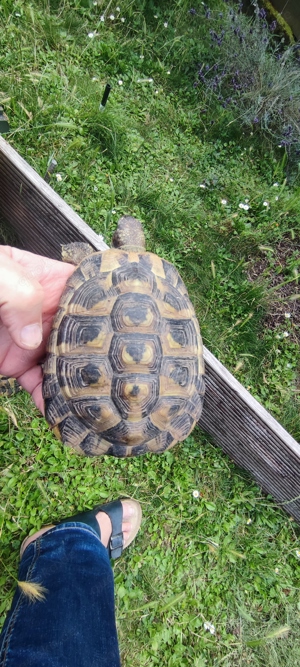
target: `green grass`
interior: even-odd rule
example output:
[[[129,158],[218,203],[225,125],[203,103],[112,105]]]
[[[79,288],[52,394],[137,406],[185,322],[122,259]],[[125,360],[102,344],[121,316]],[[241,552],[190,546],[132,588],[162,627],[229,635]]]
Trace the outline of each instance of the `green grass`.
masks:
[[[285,159],[274,149],[228,124],[228,114],[214,113],[214,124],[200,113],[201,101],[193,86],[196,58],[209,47],[205,25],[196,33],[188,18],[189,5],[180,0],[158,6],[143,2],[120,3],[120,14],[114,4],[94,6],[80,2],[3,2],[0,9],[0,103],[4,104],[12,128],[8,140],[42,176],[52,155],[56,158],[61,181],[52,176],[51,185],[108,243],[120,216],[127,212],[143,219],[148,249],[173,262],[182,274],[197,312],[205,344],[297,439],[300,434],[299,409],[299,300],[293,298],[298,288],[299,256],[299,182],[288,185],[285,180]],[[124,666],[187,665],[194,667],[245,667],[296,667],[299,661],[299,527],[218,449],[196,429],[192,437],[163,456],[124,460],[79,458],[56,442],[24,393],[9,401],[1,398],[0,427],[0,526],[1,540],[0,611],[3,619],[11,600],[20,543],[25,534],[48,522],[106,498],[132,494],[143,504],[144,522],[134,547],[115,565],[117,615]],[[97,110],[107,80],[114,86],[105,112]],[[204,629],[205,621],[215,625],[215,635]],[[248,199],[249,210],[238,207]],[[193,498],[193,490],[199,490],[200,498]]]
[[[115,565],[116,603],[123,665],[245,665],[249,659],[251,665],[296,665],[299,652],[299,564],[297,553],[299,546],[299,527],[268,498],[264,497],[246,474],[237,468],[216,448],[198,433],[164,456],[148,456],[130,460],[100,459],[82,459],[64,448],[52,437],[43,419],[34,416],[28,399],[23,396],[22,403],[15,398],[7,404],[20,425],[16,430],[7,413],[1,411],[1,565],[1,617],[10,603],[20,543],[25,534],[70,512],[95,504],[101,499],[130,495],[140,500],[145,518],[135,544]],[[290,627],[288,635],[281,639],[265,640],[268,633],[286,626]],[[205,621],[215,626],[214,636],[204,630]],[[259,639],[258,646],[250,647],[247,643]],[[192,497],[195,490],[199,491],[199,498]]]

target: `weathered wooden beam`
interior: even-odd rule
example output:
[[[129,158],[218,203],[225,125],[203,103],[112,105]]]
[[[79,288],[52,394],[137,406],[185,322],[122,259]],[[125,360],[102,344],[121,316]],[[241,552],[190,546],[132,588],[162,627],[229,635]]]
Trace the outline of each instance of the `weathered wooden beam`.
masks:
[[[208,433],[217,444],[234,460],[236,464],[250,472],[264,491],[272,494],[279,504],[300,523],[300,446],[297,442],[247,390],[234,377],[216,358],[208,349],[204,348],[206,384],[206,391],[202,415],[198,423],[201,428]]]
[[[270,493],[300,524],[300,446],[266,410],[251,395],[207,349],[203,348],[206,368],[206,392],[203,411],[199,424],[226,453],[240,466],[250,472],[264,491]],[[60,258],[60,244],[72,241],[88,241],[95,249],[104,250],[108,247],[101,236],[97,235],[7,143],[4,139],[0,136],[0,214],[16,231],[26,249],[55,258]]]

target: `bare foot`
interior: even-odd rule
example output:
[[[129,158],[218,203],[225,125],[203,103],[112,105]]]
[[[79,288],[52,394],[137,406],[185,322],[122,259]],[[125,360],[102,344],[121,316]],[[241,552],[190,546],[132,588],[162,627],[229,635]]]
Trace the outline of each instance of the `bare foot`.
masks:
[[[134,508],[130,503],[130,501],[122,500],[123,512],[122,530],[123,534],[123,547],[127,544],[130,534],[132,526],[131,519],[136,516],[136,512]],[[104,546],[107,547],[112,531],[112,527],[110,519],[108,515],[104,512],[98,512],[96,518],[99,524],[101,536],[101,541]]]

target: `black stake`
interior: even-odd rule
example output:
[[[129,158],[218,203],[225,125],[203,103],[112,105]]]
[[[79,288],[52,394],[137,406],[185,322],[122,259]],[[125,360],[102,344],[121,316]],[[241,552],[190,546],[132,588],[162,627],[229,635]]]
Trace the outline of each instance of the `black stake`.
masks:
[[[2,134],[10,132],[9,121],[8,123],[8,118],[4,112],[3,108],[4,107],[0,106],[0,134]]]
[[[57,166],[57,163],[55,159],[51,158],[48,165],[46,173],[44,177],[44,180],[48,183],[49,183],[51,175],[55,170]]]
[[[111,90],[111,86],[107,82],[104,92],[99,108],[100,111],[104,110],[105,107]]]

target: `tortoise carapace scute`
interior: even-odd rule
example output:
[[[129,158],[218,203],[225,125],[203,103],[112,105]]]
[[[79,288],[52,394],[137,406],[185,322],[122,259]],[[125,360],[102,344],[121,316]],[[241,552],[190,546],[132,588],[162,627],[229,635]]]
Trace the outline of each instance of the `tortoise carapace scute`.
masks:
[[[168,449],[189,435],[201,415],[204,393],[204,369],[201,338],[198,322],[184,283],[172,264],[145,250],[143,230],[140,222],[130,217],[119,220],[113,239],[114,247],[103,252],[93,252],[84,258],[68,280],[52,327],[44,369],[43,392],[46,418],[57,437],[80,453],[90,456],[106,454],[122,457],[133,456],[148,452],[159,453]],[[72,243],[67,250],[72,254]]]

